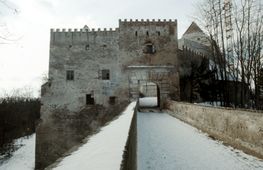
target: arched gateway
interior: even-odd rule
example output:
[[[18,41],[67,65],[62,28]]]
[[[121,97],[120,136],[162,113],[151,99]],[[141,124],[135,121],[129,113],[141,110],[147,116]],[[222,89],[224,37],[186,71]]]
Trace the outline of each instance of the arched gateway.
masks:
[[[136,99],[140,97],[140,87],[142,84],[146,84],[148,82],[156,83],[157,89],[158,107],[163,108],[165,100],[170,97],[171,97],[174,92],[173,84],[173,80],[177,77],[177,73],[174,66],[128,66],[127,69],[128,73],[129,91],[129,95],[130,99]]]

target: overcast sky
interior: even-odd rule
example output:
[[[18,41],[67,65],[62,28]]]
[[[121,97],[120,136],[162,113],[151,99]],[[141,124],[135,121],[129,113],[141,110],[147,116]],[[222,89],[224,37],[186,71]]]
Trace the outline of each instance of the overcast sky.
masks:
[[[84,25],[88,25],[91,28],[114,28],[118,27],[118,19],[178,19],[178,33],[180,37],[193,20],[196,0],[163,0],[159,1],[147,0],[0,0],[1,1],[6,1],[7,7],[0,3],[0,35],[7,34],[12,41],[0,41],[0,93],[11,89],[25,87],[32,87],[36,93],[40,88],[42,75],[48,72],[49,44],[50,28],[83,28]],[[16,13],[12,8],[18,9]]]

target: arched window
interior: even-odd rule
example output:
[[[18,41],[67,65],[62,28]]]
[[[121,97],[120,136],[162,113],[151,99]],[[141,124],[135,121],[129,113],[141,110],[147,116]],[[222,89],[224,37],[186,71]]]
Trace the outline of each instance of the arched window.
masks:
[[[154,54],[156,51],[154,44],[151,42],[149,41],[145,43],[145,46],[143,52],[146,54]]]

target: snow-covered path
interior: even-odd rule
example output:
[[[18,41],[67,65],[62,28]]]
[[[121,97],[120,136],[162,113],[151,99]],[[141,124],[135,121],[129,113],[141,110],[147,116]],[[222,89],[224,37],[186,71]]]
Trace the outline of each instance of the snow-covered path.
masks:
[[[216,170],[214,169],[223,170],[244,170],[263,169],[263,161],[249,155],[245,154],[241,151],[225,146],[219,142],[211,139],[208,136],[194,128],[167,114],[163,113],[141,113],[139,112],[137,117],[138,135],[138,152],[137,157],[138,165],[138,170],[172,170],[176,169],[183,170]]]

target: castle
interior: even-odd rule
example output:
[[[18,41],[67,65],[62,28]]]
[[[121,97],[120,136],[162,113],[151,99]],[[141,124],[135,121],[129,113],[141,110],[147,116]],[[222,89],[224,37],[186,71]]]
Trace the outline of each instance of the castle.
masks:
[[[97,107],[109,110],[138,97],[139,95],[138,87],[148,82],[156,84],[158,92],[158,106],[163,107],[164,103],[167,98],[172,98],[176,100],[180,99],[179,74],[178,49],[177,20],[123,20],[119,20],[119,27],[115,29],[94,29],[90,30],[87,26],[82,29],[67,30],[51,29],[50,46],[49,74],[49,81],[42,86],[41,94],[41,120],[37,128],[36,151],[36,169],[41,169],[55,160],[65,151],[75,145],[77,140],[81,139],[81,135],[78,128],[73,128],[86,121],[87,115],[92,111],[86,111],[84,115],[80,118],[79,113],[86,109],[90,109],[93,111],[102,112]]]
[[[86,28],[79,30],[51,30],[49,76],[50,81],[48,87],[44,88],[42,98],[44,102],[44,106],[49,105],[56,107],[65,107],[72,111],[77,111],[88,104],[98,104],[108,106],[110,101],[116,103],[121,102],[122,99],[126,100],[130,97],[127,78],[130,74],[131,70],[137,70],[137,72],[145,72],[146,70],[157,73],[169,68],[169,72],[173,72],[175,77],[178,71],[177,62],[178,37],[177,36],[177,20],[172,20],[167,21],[165,20],[152,21],[146,20],[136,21],[119,20],[119,28],[106,30],[106,29],[90,30]],[[173,89],[178,92],[178,82],[176,79],[177,84],[173,84]],[[135,66],[141,66],[136,68]]]

